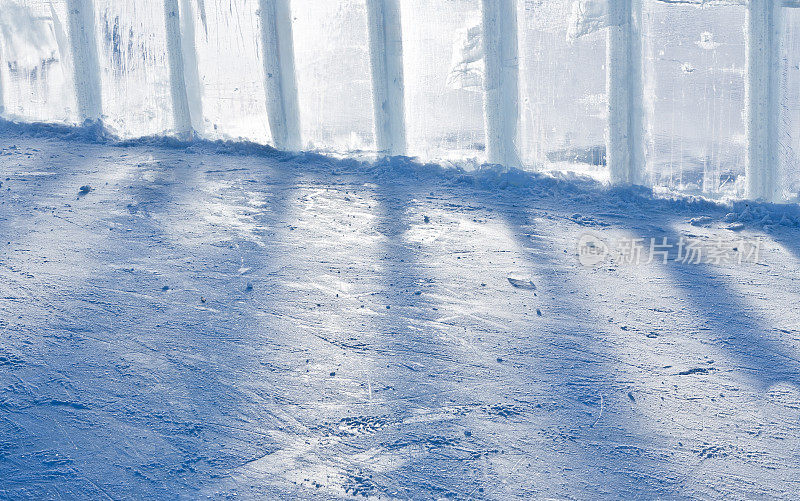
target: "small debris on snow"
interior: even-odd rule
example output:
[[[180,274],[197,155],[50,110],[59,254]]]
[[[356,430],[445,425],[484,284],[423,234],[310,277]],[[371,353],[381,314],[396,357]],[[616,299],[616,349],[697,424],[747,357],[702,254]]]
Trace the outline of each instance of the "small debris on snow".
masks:
[[[87,185],[83,185],[85,186],[81,186],[79,190],[79,195],[87,195],[88,193],[92,191],[92,190],[91,186]]]
[[[706,226],[712,223],[712,218],[708,216],[699,216],[701,217],[694,218],[689,221],[689,223],[693,226],[699,227],[700,226]]]
[[[528,278],[514,275],[507,276],[509,282],[513,287],[521,289],[530,290],[536,290],[537,288],[533,281]]]
[[[207,301],[205,297],[201,297],[200,299],[201,303],[205,304]]]
[[[693,368],[683,371],[679,372],[678,375],[683,375],[704,374],[708,374],[714,368]]]

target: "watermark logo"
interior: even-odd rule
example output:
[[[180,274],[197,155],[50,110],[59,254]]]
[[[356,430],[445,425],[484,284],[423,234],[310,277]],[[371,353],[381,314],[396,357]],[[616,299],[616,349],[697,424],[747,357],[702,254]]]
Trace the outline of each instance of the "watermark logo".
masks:
[[[609,258],[610,250],[608,246],[602,238],[592,233],[583,233],[578,242],[578,258],[581,264],[586,267],[595,267],[600,266],[606,262]]]
[[[625,266],[659,263],[663,264],[672,263],[691,265],[720,265],[760,264],[762,240],[753,238],[719,239],[710,239],[683,237],[672,239],[668,237],[636,238],[605,238],[593,233],[585,233],[580,236],[577,246],[578,259],[581,265],[587,267],[598,267],[608,263]]]

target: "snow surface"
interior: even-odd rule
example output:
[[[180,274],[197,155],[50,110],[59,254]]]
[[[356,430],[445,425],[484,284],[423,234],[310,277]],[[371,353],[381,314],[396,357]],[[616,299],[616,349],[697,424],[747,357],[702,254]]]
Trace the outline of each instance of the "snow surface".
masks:
[[[95,131],[6,125],[0,143],[0,499],[395,498],[404,499],[793,498],[800,489],[800,280],[799,207],[718,203],[659,195],[640,189],[613,190],[592,181],[486,168],[471,173],[398,159],[375,164],[224,143],[180,143],[167,139],[114,144]],[[760,264],[696,265],[675,262],[589,268],[579,265],[576,244],[587,231],[609,237],[764,238]]]

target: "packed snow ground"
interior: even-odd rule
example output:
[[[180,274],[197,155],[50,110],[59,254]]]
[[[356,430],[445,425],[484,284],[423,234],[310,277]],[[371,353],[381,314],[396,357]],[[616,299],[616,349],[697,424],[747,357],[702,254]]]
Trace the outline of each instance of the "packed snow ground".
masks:
[[[310,155],[236,154],[235,147],[208,145],[165,148],[143,142],[122,147],[5,132],[0,142],[0,499],[341,498],[458,499],[561,498],[793,498],[800,489],[800,233],[796,208],[715,205],[708,202],[657,198],[642,190],[609,190],[591,182],[491,170],[467,174],[399,161],[374,165]],[[586,231],[604,238],[765,239],[758,262],[714,264],[666,263],[580,265],[576,245]]]

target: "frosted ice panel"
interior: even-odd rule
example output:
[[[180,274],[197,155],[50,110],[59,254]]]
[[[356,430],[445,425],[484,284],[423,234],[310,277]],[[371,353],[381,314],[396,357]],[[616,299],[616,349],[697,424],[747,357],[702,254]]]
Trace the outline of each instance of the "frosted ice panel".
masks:
[[[213,139],[241,138],[264,144],[269,143],[271,139],[267,115],[264,85],[264,73],[260,45],[260,25],[257,0],[206,0],[202,2],[191,1],[195,26],[195,38],[201,87],[204,127],[200,134]]]
[[[485,142],[482,81],[483,68],[480,38],[481,10],[479,0],[402,0],[401,5],[405,78],[407,135],[409,154],[428,160],[457,160],[472,158],[482,161],[485,156]]]
[[[519,148],[524,163],[548,169],[591,170],[603,170],[606,121],[607,121],[605,83],[606,29],[587,30],[580,38],[570,31],[573,1],[569,0],[556,0],[545,2],[538,0],[523,0],[520,5],[519,13],[521,118]]]
[[[331,150],[341,152],[374,149],[374,126],[366,6],[365,0],[291,0],[302,136],[305,147],[311,149]]]
[[[23,120],[72,123],[77,122],[77,114],[73,80],[71,52],[69,44],[66,7],[63,1],[26,0],[6,1],[0,3],[0,76],[6,111],[9,117]]]
[[[166,45],[164,11],[163,0],[94,0],[97,13],[96,19],[103,99],[104,122],[121,137],[132,137],[157,134],[171,129],[173,124]]]
[[[745,139],[744,106],[745,39],[744,34],[745,8],[740,6],[707,6],[703,8],[662,3],[650,0],[645,3],[646,57],[646,96],[649,100],[651,136],[649,171],[653,183],[696,193],[723,194],[743,194],[746,145]]]
[[[788,8],[783,10],[784,20],[784,44],[786,57],[785,76],[785,87],[783,97],[783,111],[781,137],[781,143],[784,155],[784,164],[782,168],[782,177],[785,197],[789,199],[796,198],[800,193],[800,9]]]

